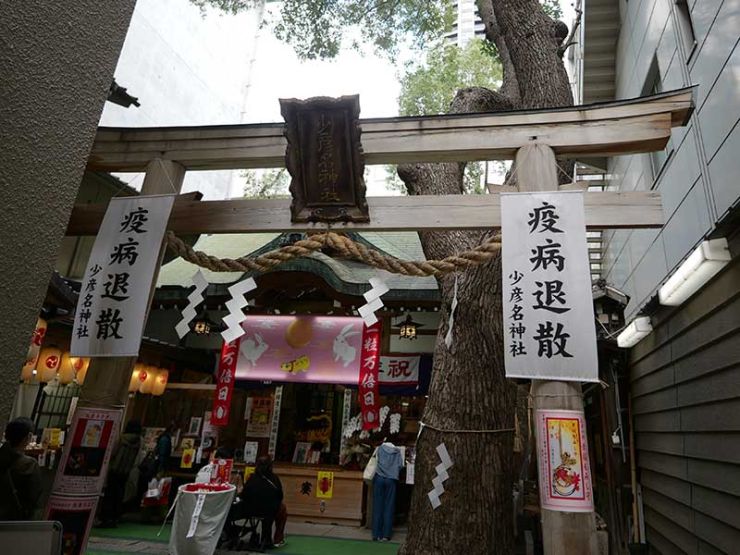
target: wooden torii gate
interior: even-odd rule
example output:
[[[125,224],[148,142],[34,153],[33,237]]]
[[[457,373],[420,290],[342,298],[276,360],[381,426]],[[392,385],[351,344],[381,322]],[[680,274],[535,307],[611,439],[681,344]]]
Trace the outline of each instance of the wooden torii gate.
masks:
[[[511,159],[520,160],[517,172],[518,189],[524,191],[557,190],[558,184],[555,157],[579,159],[650,152],[665,148],[673,127],[685,125],[693,108],[693,87],[638,99],[558,109],[420,117],[360,119],[362,147],[366,164],[386,164]],[[283,123],[197,127],[126,129],[100,128],[91,152],[87,169],[101,171],[146,171],[141,194],[179,193],[186,171],[279,167],[285,165],[286,142]],[[480,196],[454,195],[368,198],[370,222],[331,223],[333,231],[460,230],[500,228],[499,196],[494,194]],[[324,223],[292,223],[290,215],[290,200],[251,200],[195,201],[183,196],[176,200],[167,228],[178,234],[314,231],[328,228]],[[586,224],[589,229],[662,227],[664,220],[659,193],[650,191],[633,192],[588,192],[584,194]],[[124,405],[134,358],[93,359],[78,406],[111,407]],[[546,553],[596,553],[594,513],[564,513],[544,510],[543,531]],[[535,408],[584,410],[580,385],[574,382],[533,382]],[[75,205],[66,235],[96,235],[107,205]]]

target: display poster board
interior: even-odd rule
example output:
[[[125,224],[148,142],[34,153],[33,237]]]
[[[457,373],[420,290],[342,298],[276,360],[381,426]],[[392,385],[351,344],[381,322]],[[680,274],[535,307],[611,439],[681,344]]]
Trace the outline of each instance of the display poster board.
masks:
[[[519,378],[589,382],[598,381],[595,321],[582,192],[576,190],[544,193],[501,193],[503,304],[506,377]]]
[[[70,351],[73,356],[108,357],[117,356],[138,357],[154,274],[157,267],[165,230],[176,195],[164,195],[121,197],[111,199],[96,237],[82,281],[75,316]]]
[[[123,411],[114,409],[98,409],[82,407],[76,411],[70,430],[70,435],[62,455],[53,486],[53,493],[64,495],[97,495],[102,491],[109,461],[117,438]]]
[[[45,516],[45,520],[61,522],[62,528],[62,554],[67,555],[81,555],[86,544],[93,524],[98,499],[98,495],[77,497],[52,494],[49,499]]]
[[[244,456],[243,456],[245,464],[255,464],[257,459],[259,443],[254,441],[246,441],[244,448]]]
[[[536,410],[540,496],[540,504],[543,509],[571,512],[592,512],[594,508],[591,476],[584,415],[581,411],[558,410]]]

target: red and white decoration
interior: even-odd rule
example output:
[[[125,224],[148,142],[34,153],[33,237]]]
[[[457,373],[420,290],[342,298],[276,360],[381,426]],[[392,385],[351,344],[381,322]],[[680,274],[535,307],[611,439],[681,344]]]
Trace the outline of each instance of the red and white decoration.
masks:
[[[228,425],[231,402],[235,378],[235,374],[240,342],[240,337],[232,342],[223,344],[218,367],[216,379],[217,380],[211,419],[211,424],[215,426],[224,426]]]
[[[380,418],[379,409],[379,378],[381,331],[380,322],[363,328],[361,358],[359,378],[359,398],[362,417],[362,430],[371,430],[378,427]]]

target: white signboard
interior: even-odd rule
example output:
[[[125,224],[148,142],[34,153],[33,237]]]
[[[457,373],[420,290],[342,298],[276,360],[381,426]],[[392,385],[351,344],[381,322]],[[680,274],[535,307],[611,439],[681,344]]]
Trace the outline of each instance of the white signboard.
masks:
[[[582,194],[579,190],[543,193],[501,193],[502,231],[504,337],[506,377],[592,382],[598,381],[598,370],[593,303]]]
[[[380,356],[379,383],[386,385],[416,385],[419,381],[419,374],[420,356]]]
[[[96,238],[80,290],[70,350],[74,356],[138,356],[152,282],[160,252],[164,233],[175,195],[157,195],[153,196],[115,198],[111,200]]]

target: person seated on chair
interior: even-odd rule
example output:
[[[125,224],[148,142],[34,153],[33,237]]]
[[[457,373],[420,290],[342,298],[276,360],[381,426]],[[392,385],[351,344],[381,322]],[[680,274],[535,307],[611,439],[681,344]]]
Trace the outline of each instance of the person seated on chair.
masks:
[[[287,511],[283,501],[283,489],[280,481],[273,471],[273,463],[270,455],[257,458],[255,470],[246,483],[242,491],[241,496],[246,515],[262,518],[263,539],[261,543],[267,547],[284,545],[284,530],[287,518]],[[275,534],[272,538],[272,527],[275,522]]]

